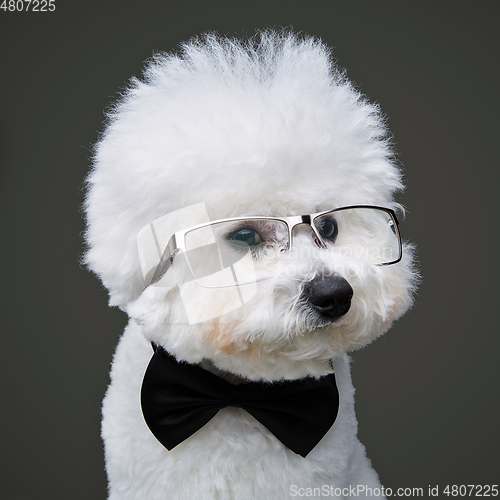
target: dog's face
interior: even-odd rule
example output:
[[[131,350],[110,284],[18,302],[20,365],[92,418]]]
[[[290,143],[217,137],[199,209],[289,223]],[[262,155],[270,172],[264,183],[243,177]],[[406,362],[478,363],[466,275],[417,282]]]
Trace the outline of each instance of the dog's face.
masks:
[[[323,186],[314,187],[315,179],[298,181],[294,189],[289,183],[286,201],[274,197],[278,186],[269,186],[270,175],[263,177],[261,186],[246,183],[244,193],[259,193],[256,205],[242,198],[241,189],[220,181],[210,184],[208,176],[204,178],[205,202],[211,220],[239,218],[213,225],[209,235],[221,243],[214,252],[228,250],[251,261],[252,283],[229,285],[223,280],[218,288],[206,288],[205,278],[193,281],[188,289],[176,286],[150,285],[128,309],[129,314],[142,325],[149,340],[159,343],[176,355],[191,362],[210,360],[220,369],[255,379],[272,379],[324,374],[330,370],[329,361],[334,356],[365,345],[388,329],[394,320],[409,307],[412,274],[410,268],[411,252],[405,247],[403,261],[388,265],[377,265],[383,260],[397,260],[398,240],[389,213],[371,208],[342,209],[335,200],[307,199],[313,192],[322,197]],[[392,254],[387,256],[372,255],[374,249],[367,245],[366,231],[372,232],[379,219],[389,234]],[[384,233],[371,234],[369,241],[384,244]],[[233,178],[242,181],[245,177],[243,168]],[[291,216],[322,213],[311,219]],[[202,261],[211,260],[206,245]],[[352,185],[350,196],[361,201]],[[207,319],[193,321],[193,314]],[[254,215],[271,219],[253,219]],[[188,199],[197,201],[195,193]]]
[[[85,259],[110,290],[110,304],[119,306],[141,325],[148,340],[158,342],[179,358],[196,363],[206,358],[222,369],[256,379],[274,379],[326,374],[332,356],[363,346],[388,329],[389,325],[409,307],[413,277],[410,249],[404,248],[401,262],[383,266],[370,256],[367,232],[373,225],[369,211],[344,218],[348,212],[335,212],[318,219],[294,220],[287,226],[252,220],[253,216],[282,218],[320,213],[358,204],[394,208],[393,193],[402,186],[378,109],[362,98],[331,63],[327,49],[317,41],[267,32],[253,45],[207,37],[203,43],[186,44],[183,58],[160,56],[146,70],[146,82],[136,82],[116,109],[111,121],[96,150],[94,170],[90,176],[87,203],[89,250]],[[255,275],[253,284],[205,289],[196,282],[188,286],[149,286],[141,270],[137,241],[141,228],[170,213],[203,202],[210,221],[232,218],[247,218],[245,225],[226,226],[219,241],[244,250],[245,260]],[[384,238],[372,237],[378,249]],[[193,322],[189,311],[201,314]]]

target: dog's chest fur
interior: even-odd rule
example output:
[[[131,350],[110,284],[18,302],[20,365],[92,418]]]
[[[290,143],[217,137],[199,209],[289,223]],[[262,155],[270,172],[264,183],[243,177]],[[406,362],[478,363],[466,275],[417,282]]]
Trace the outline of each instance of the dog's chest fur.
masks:
[[[276,499],[290,498],[291,488],[326,487],[343,488],[349,485],[363,484],[375,488],[381,485],[367,458],[363,447],[356,437],[357,424],[354,412],[354,391],[351,381],[348,356],[335,359],[334,364],[340,397],[339,415],[333,427],[309,455],[305,459],[287,449],[268,430],[242,409],[228,408],[219,412],[215,418],[191,437],[169,452],[153,436],[144,422],[140,405],[140,391],[143,375],[152,354],[151,346],[145,339],[139,326],[131,320],[117,348],[111,372],[111,383],[103,404],[103,417],[102,434],[105,444],[106,460],[110,486],[110,500],[217,499],[223,500],[236,499],[240,500],[261,498]]]

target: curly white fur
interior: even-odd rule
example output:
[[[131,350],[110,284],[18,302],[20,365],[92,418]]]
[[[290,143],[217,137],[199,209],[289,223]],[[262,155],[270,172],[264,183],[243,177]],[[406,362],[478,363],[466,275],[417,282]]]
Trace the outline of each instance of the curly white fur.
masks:
[[[109,290],[110,304],[123,309],[132,317],[115,355],[110,386],[103,407],[103,428],[111,500],[289,498],[291,485],[309,486],[362,484],[380,486],[357,437],[347,351],[362,347],[384,332],[410,307],[414,276],[410,246],[405,247],[403,262],[385,267],[372,266],[360,257],[343,255],[334,248],[319,250],[307,232],[299,233],[290,252],[280,254],[268,279],[258,283],[258,293],[248,303],[218,319],[189,326],[177,288],[145,287],[139,263],[136,238],[141,228],[162,215],[204,201],[211,219],[258,215],[279,216],[306,214],[356,204],[397,207],[392,194],[403,187],[379,109],[364,98],[332,62],[328,49],[317,39],[267,31],[246,43],[208,35],[183,45],[181,55],[158,54],[148,63],[143,80],[135,79],[110,114],[108,124],[96,148],[94,167],[89,177],[86,209],[88,222],[86,262]],[[169,453],[150,434],[140,413],[139,394],[142,376],[151,355],[150,340],[159,343],[178,358],[193,363],[207,363],[215,370],[255,380],[291,379],[328,374],[333,360],[341,397],[340,415],[329,433],[305,460],[293,454],[242,410],[228,409],[220,412],[208,425]],[[313,276],[332,271],[346,278],[355,292],[347,315],[321,327],[302,298],[303,287]]]

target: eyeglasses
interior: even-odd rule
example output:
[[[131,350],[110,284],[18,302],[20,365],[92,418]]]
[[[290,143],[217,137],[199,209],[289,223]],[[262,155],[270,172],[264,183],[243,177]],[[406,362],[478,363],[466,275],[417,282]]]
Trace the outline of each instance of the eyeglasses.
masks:
[[[146,276],[146,283],[151,285],[159,282],[176,260],[177,276],[183,275],[182,281],[195,279],[201,287],[214,288],[244,285],[261,281],[256,272],[258,267],[267,265],[272,257],[291,249],[293,242],[295,228],[302,224],[310,226],[314,243],[321,249],[334,248],[348,258],[363,259],[374,265],[383,266],[394,264],[402,259],[402,247],[397,218],[393,210],[383,207],[363,205],[355,205],[308,215],[284,217],[242,217],[218,220],[194,226],[174,233],[162,253],[159,265]],[[192,278],[185,278],[188,273]]]

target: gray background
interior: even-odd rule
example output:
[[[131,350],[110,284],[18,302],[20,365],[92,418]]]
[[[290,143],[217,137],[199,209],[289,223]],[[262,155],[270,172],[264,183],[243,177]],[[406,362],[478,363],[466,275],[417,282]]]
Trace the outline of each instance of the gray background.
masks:
[[[288,26],[322,38],[333,47],[339,63],[368,96],[383,105],[406,175],[407,190],[399,199],[410,210],[402,227],[405,237],[417,243],[423,279],[414,308],[384,337],[354,356],[353,369],[361,438],[386,488],[455,484],[490,484],[499,482],[499,430],[498,225],[498,95],[499,73],[498,3],[482,1],[312,0],[253,1],[57,1],[55,13],[13,13],[0,11],[0,50],[1,272],[2,276],[0,370],[1,397],[0,416],[0,497],[9,500],[105,499],[105,486],[100,428],[100,401],[106,388],[112,352],[127,318],[120,311],[108,309],[106,293],[94,277],[78,266],[83,226],[79,208],[83,198],[82,183],[89,165],[90,147],[102,126],[103,110],[131,75],[140,75],[143,61],[155,50],[172,50],[179,42],[208,29],[231,35],[252,35],[257,27]]]

